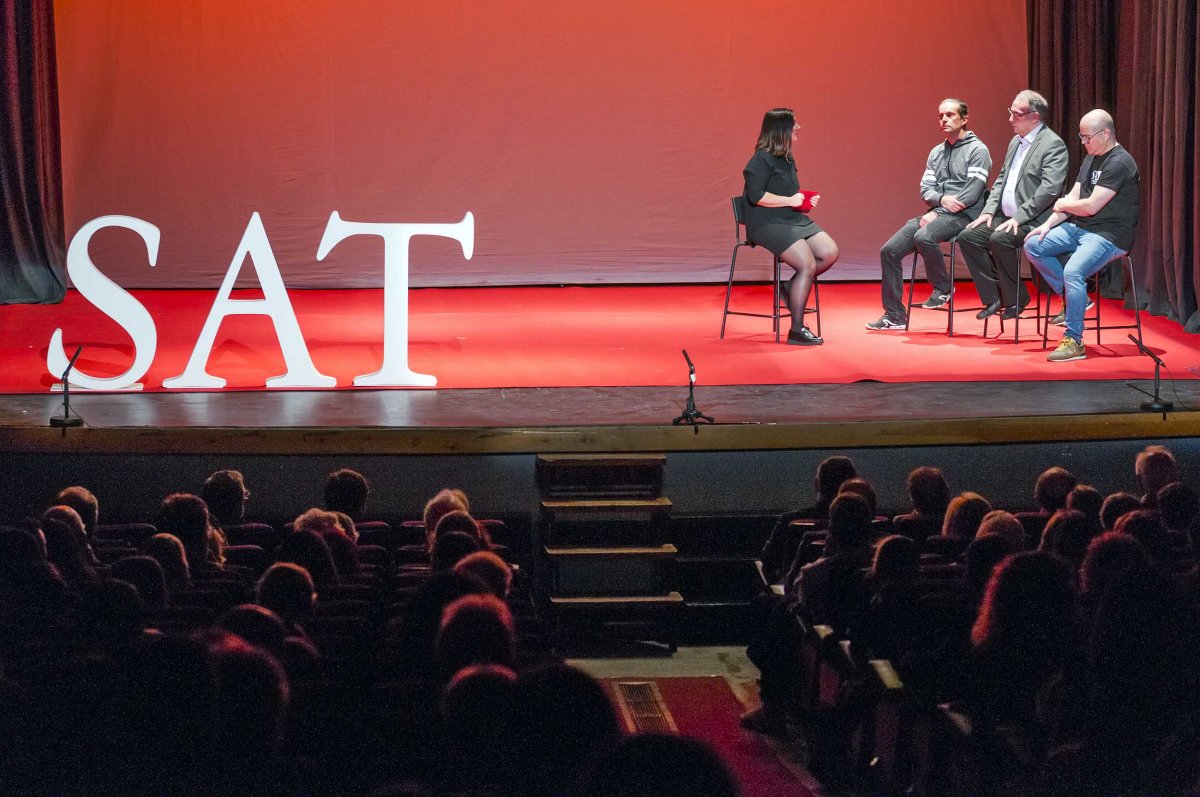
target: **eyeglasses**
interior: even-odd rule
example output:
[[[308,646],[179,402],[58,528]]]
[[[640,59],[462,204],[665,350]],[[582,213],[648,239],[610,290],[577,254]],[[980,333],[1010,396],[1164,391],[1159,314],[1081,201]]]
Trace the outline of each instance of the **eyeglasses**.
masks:
[[[1078,136],[1080,141],[1084,144],[1088,144],[1093,137],[1102,133],[1108,133],[1107,129],[1103,129],[1091,134],[1079,134]]]
[[[1011,108],[1007,108],[1007,114],[1012,118],[1020,119],[1032,114],[1034,110],[1018,110]]]

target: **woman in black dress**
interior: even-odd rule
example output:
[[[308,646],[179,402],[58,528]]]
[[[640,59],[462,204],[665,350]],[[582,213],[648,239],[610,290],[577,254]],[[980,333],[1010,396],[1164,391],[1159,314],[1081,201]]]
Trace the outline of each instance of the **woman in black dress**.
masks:
[[[792,151],[800,129],[792,110],[780,108],[765,113],[755,152],[744,169],[747,233],[750,241],[769,250],[795,270],[795,275],[783,283],[784,296],[791,311],[792,321],[786,342],[795,345],[820,345],[823,341],[804,324],[804,312],[814,280],[833,265],[839,254],[836,242],[799,209],[807,202],[813,208],[819,200],[819,194],[801,193]]]

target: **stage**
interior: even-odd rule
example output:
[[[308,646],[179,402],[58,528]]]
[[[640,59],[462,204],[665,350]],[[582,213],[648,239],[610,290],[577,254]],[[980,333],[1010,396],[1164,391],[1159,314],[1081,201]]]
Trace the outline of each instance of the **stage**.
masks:
[[[79,362],[87,371],[119,373],[131,359],[118,327],[95,324],[87,305],[4,308],[6,368],[0,400],[0,434],[10,502],[34,505],[45,492],[76,482],[106,482],[116,494],[128,480],[154,483],[153,492],[199,489],[195,475],[237,466],[274,485],[260,500],[289,513],[330,468],[345,464],[375,472],[390,511],[409,515],[443,484],[471,484],[496,510],[530,514],[536,506],[533,458],[549,452],[663,452],[669,454],[677,512],[738,512],[748,507],[776,512],[792,506],[822,456],[848,450],[880,486],[881,506],[904,508],[903,476],[917,463],[975,472],[996,497],[1025,503],[1038,468],[1065,463],[1093,482],[1120,490],[1127,459],[1149,440],[1186,448],[1200,435],[1200,383],[1190,370],[1198,358],[1194,339],[1169,320],[1142,315],[1145,341],[1166,362],[1161,396],[1176,405],[1170,414],[1140,411],[1152,389],[1153,363],[1119,332],[1105,332],[1105,347],[1089,342],[1087,361],[1048,364],[1032,320],[1023,324],[1021,341],[982,335],[982,322],[960,312],[954,338],[945,334],[946,313],[916,310],[910,333],[869,332],[861,327],[877,300],[878,285],[829,283],[822,287],[823,347],[776,345],[769,320],[731,317],[725,340],[718,338],[724,286],[421,290],[411,292],[411,365],[439,375],[439,389],[347,389],[354,375],[378,366],[379,348],[361,342],[367,328],[382,328],[383,317],[366,315],[350,298],[378,292],[355,291],[319,312],[314,292],[295,292],[298,319],[306,334],[322,323],[322,333],[308,338],[314,364],[337,378],[338,390],[249,389],[281,371],[282,359],[267,319],[235,318],[221,328],[208,369],[242,388],[210,391],[163,390],[162,379],[182,369],[212,296],[202,292],[143,292],[160,321],[159,354],[140,392],[71,392],[71,407],[84,426],[65,430],[48,427],[63,402],[44,366],[44,348],[51,326],[70,326],[66,341],[96,347]],[[697,367],[696,403],[714,425],[673,425],[688,399],[684,347]],[[770,305],[769,287],[751,284],[735,290],[734,302],[744,308]],[[150,512],[149,499],[113,496],[107,504],[128,517]],[[161,314],[163,301],[189,297],[191,310]],[[1109,299],[1103,308],[1109,322],[1131,314]],[[960,301],[976,301],[967,283],[959,283]],[[351,357],[347,341],[359,341],[363,353]],[[488,387],[445,387],[476,380]]]

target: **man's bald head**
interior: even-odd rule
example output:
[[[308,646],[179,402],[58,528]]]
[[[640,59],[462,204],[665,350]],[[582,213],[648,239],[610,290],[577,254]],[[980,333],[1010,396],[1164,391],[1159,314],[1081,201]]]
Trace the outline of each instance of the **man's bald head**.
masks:
[[[1086,127],[1090,132],[1095,132],[1106,129],[1115,134],[1115,125],[1112,116],[1106,111],[1102,109],[1094,109],[1083,116],[1081,120],[1081,128]]]

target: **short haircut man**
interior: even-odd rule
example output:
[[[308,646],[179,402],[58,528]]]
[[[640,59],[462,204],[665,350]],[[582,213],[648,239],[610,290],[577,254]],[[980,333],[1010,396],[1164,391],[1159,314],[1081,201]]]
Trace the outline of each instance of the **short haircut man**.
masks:
[[[350,516],[352,520],[359,521],[364,513],[368,496],[370,491],[367,479],[361,474],[351,469],[343,468],[330,473],[326,480],[324,491],[325,508],[328,510],[342,512]]]
[[[1068,168],[1068,150],[1062,139],[1044,123],[1049,105],[1040,93],[1027,89],[1017,94],[1008,110],[1008,118],[1014,133],[1000,171],[981,214],[956,238],[985,307],[977,315],[981,320],[1001,311],[1004,319],[1015,319],[1030,299],[1019,277],[1021,247],[1029,231],[1049,218],[1052,205],[1062,192]]]
[[[945,140],[930,151],[920,183],[921,196],[928,209],[926,213],[905,223],[881,249],[883,317],[866,325],[871,330],[905,330],[907,323],[907,309],[903,301],[903,259],[913,252],[919,252],[925,263],[926,274],[933,287],[932,293],[922,306],[931,309],[943,307],[949,301],[952,285],[939,244],[953,238],[978,217],[983,208],[985,190],[992,162],[988,149],[968,128],[967,103],[955,98],[948,98],[938,106],[938,122]]]
[[[1114,121],[1107,111],[1096,109],[1084,115],[1079,124],[1079,139],[1087,152],[1071,192],[1055,202],[1051,216],[1029,232],[1024,244],[1025,252],[1053,292],[1064,297],[1065,309],[1051,324],[1065,325],[1066,331],[1058,347],[1046,357],[1051,363],[1085,359],[1086,352],[1082,339],[1084,314],[1088,300],[1086,281],[1113,260],[1127,254],[1134,244],[1140,204],[1138,167],[1132,156],[1116,141]],[[1059,260],[1063,255],[1068,257],[1065,265]]]

